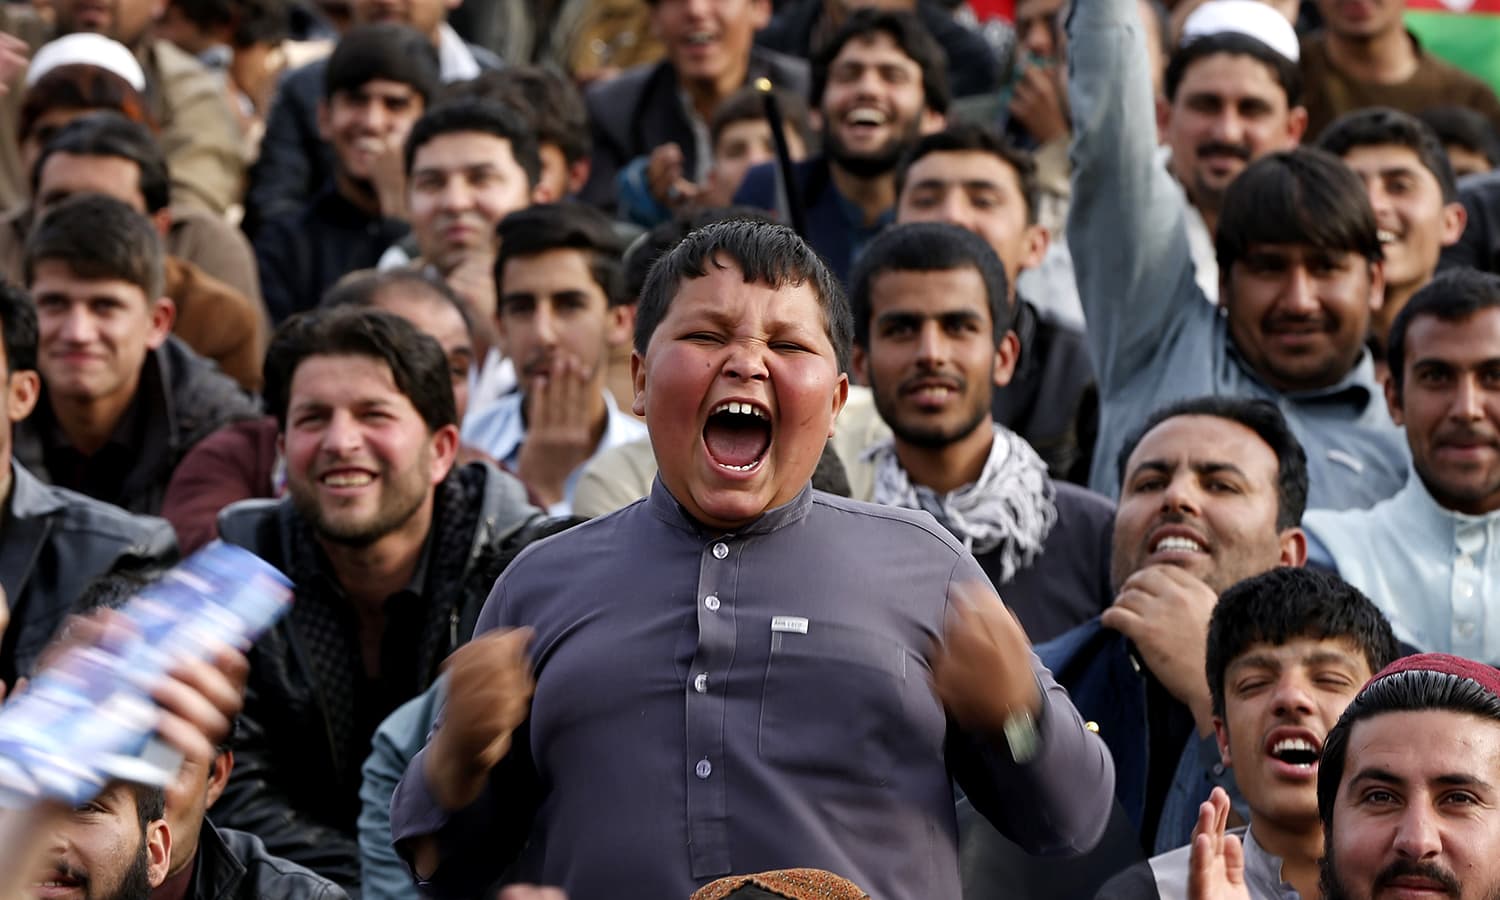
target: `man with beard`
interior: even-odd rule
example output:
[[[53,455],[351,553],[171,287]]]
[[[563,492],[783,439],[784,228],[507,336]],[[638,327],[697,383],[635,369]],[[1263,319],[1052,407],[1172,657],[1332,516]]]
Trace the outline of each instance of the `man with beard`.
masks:
[[[254,244],[266,308],[276,324],[294,313],[315,306],[327,289],[348,272],[374,266],[385,249],[406,233],[403,160],[404,142],[439,87],[437,55],[419,33],[400,25],[382,24],[351,28],[322,69],[325,79],[317,116],[320,133],[332,148],[337,163],[330,183],[318,185],[299,211],[267,222],[256,234]]]
[[[1153,413],[1117,456],[1122,486],[1113,531],[1111,573],[1115,601],[1101,616],[1037,647],[1037,653],[1068,689],[1082,715],[1095,722],[1113,757],[1117,769],[1115,819],[1101,848],[1053,877],[1073,880],[1070,896],[1088,896],[1126,864],[1182,845],[1188,838],[1200,805],[1215,785],[1232,786],[1234,777],[1223,768],[1214,737],[1214,708],[1205,671],[1208,624],[1220,593],[1241,580],[1281,566],[1302,566],[1306,553],[1305,537],[1299,526],[1307,494],[1307,468],[1302,449],[1274,404],[1235,397],[1201,397],[1177,403]]]
[[[1446,897],[1455,900],[1493,900],[1500,895],[1500,800],[1495,785],[1500,766],[1500,678],[1492,667],[1447,654],[1430,653],[1401,658],[1378,673],[1358,693],[1325,740],[1317,778],[1318,811],[1325,840],[1319,887],[1323,900],[1373,900],[1378,897]],[[1188,897],[1198,900],[1249,900],[1247,855],[1237,837],[1224,835],[1222,819],[1215,823],[1206,807],[1193,847]]]
[[[823,123],[823,153],[794,166],[787,176],[798,184],[805,215],[808,242],[827,261],[837,278],[846,283],[851,267],[868,241],[893,218],[896,197],[896,167],[921,136],[942,129],[950,99],[943,52],[913,13],[866,8],[853,12],[813,60],[810,105],[818,109]],[[773,211],[781,207],[777,165],[771,162],[748,171],[734,202]]]
[[[618,408],[605,383],[612,350],[628,341],[633,316],[620,257],[622,249],[605,215],[579,203],[542,204],[507,216],[498,227],[499,250],[494,268],[497,299],[496,329],[516,366],[520,388],[468,419],[463,439],[511,468],[555,516],[568,514],[582,466],[600,452],[647,436],[641,421]]]
[[[1148,412],[1182,397],[1206,394],[1252,396],[1277,402],[1307,453],[1312,504],[1330,508],[1365,508],[1398,491],[1406,476],[1406,451],[1381,402],[1372,359],[1363,346],[1370,317],[1383,298],[1384,278],[1379,229],[1363,185],[1347,166],[1325,152],[1303,148],[1269,153],[1247,166],[1253,124],[1295,141],[1301,116],[1286,109],[1296,91],[1276,86],[1295,83],[1296,71],[1268,46],[1241,34],[1198,38],[1180,51],[1169,69],[1169,95],[1203,126],[1193,168],[1204,186],[1224,191],[1214,239],[1220,309],[1210,305],[1197,282],[1180,187],[1155,159],[1155,131],[1149,128],[1149,91],[1134,0],[1075,4],[1069,18],[1073,66],[1069,83],[1074,119],[1074,195],[1068,230],[1100,392],[1100,428],[1089,486],[1111,496],[1119,483],[1113,462],[1126,436]],[[1213,41],[1232,39],[1243,49],[1204,56],[1183,72],[1181,60]],[[1289,27],[1269,6],[1251,2],[1249,6]],[[1211,82],[1200,91],[1191,83],[1199,77]]]
[[[1224,592],[1213,612],[1208,634],[1207,674],[1214,707],[1214,727],[1221,763],[1235,772],[1236,783],[1249,805],[1249,827],[1235,829],[1245,849],[1248,892],[1254,900],[1284,900],[1288,884],[1301,898],[1318,899],[1319,860],[1323,852],[1323,835],[1317,812],[1318,757],[1327,735],[1349,702],[1371,676],[1395,659],[1399,650],[1388,623],[1367,597],[1337,577],[1305,568],[1278,568],[1245,580]],[[1183,900],[1187,898],[1190,844],[1135,865],[1106,883],[1095,900]],[[1214,793],[1212,806],[1216,825],[1229,814],[1228,794]]]
[[[991,393],[1009,383],[1021,348],[1012,324],[1005,268],[983,238],[954,224],[918,223],[894,226],[875,238],[853,272],[850,297],[855,326],[853,368],[870,386],[878,412],[893,434],[864,450],[857,463],[873,468],[873,503],[928,511],[973,553],[1033,640],[1045,641],[1098,614],[1110,601],[1108,562],[1113,506],[1104,498],[1070,484],[1055,482],[1037,452],[1019,435],[991,419]]]
[[[426,689],[437,676],[440,662],[470,635],[481,604],[498,574],[500,553],[535,514],[519,481],[484,462],[454,468],[458,431],[448,360],[437,341],[391,313],[356,307],[337,307],[298,315],[279,329],[266,356],[266,405],[278,422],[289,496],[281,500],[248,500],[225,509],[219,524],[222,538],[250,549],[285,572],[296,585],[294,610],[253,646],[246,704],[234,746],[236,767],[214,810],[215,824],[257,834],[271,853],[295,861],[344,886],[358,885],[356,830],[360,769],[376,726],[397,706]]]
[[[1450,652],[1491,663],[1500,663],[1500,622],[1492,612],[1500,601],[1500,276],[1456,269],[1439,275],[1409,301],[1390,329],[1391,374],[1384,388],[1393,419],[1404,426],[1413,469],[1404,489],[1366,512],[1311,511],[1305,519],[1312,563],[1331,568],[1373,597],[1390,620],[1400,641],[1424,651]]]
[[[172,839],[164,811],[163,790],[115,782],[91,800],[71,812],[51,836],[46,866],[34,886],[36,900],[75,896],[83,900],[146,900],[167,875]]]

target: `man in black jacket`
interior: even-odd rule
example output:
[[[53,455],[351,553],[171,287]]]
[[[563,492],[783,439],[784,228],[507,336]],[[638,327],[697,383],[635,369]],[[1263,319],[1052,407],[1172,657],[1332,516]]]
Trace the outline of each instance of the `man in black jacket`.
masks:
[[[37,367],[43,384],[35,412],[15,429],[15,457],[39,478],[137,513],[156,515],[175,465],[196,442],[227,422],[259,415],[255,402],[233,381],[170,334],[176,308],[164,294],[163,246],[151,221],[120,200],[99,195],[79,195],[51,208],[28,238],[24,264],[25,281],[37,308],[39,328]]]
[[[0,680],[10,686],[18,676],[29,676],[40,652],[58,630],[78,593],[94,578],[112,571],[166,565],[176,556],[176,539],[165,521],[132,514],[65,489],[48,487],[11,458],[12,424],[26,417],[36,405],[40,386],[36,368],[37,320],[30,298],[18,287],[0,281],[0,338],[4,338],[0,367],[5,381],[0,391],[0,497],[3,501],[4,528],[0,530],[0,581],[8,607],[9,624],[0,624]]]
[[[708,125],[717,106],[742,86],[762,77],[793,93],[804,95],[809,85],[806,62],[752,45],[755,31],[769,22],[771,0],[725,0],[713,3],[691,3],[680,0],[648,0],[653,30],[666,46],[666,60],[634,67],[612,79],[594,85],[585,95],[593,140],[590,175],[578,198],[610,211],[615,206],[617,173],[638,156],[649,156],[648,177],[655,185],[667,185],[664,196],[687,198],[695,184],[702,183],[712,159]]]
[[[518,480],[483,462],[454,469],[458,430],[447,359],[437,342],[389,312],[341,306],[301,314],[281,326],[267,354],[266,405],[277,419],[286,466],[288,498],[235,503],[220,516],[220,535],[278,566],[297,586],[292,612],[253,646],[246,703],[235,745],[237,767],[215,809],[215,822],[254,833],[274,852],[308,867],[348,888],[359,884],[356,832],[360,771],[376,727],[393,709],[430,686],[443,659],[470,636],[480,606],[498,575],[503,548],[537,516]]]

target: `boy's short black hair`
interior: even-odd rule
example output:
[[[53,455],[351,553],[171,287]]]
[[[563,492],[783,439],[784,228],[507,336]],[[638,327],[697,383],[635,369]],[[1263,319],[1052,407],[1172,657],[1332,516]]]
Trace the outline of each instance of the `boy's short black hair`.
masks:
[[[444,104],[461,100],[486,100],[502,104],[516,111],[526,119],[539,144],[554,144],[569,164],[590,158],[592,139],[586,106],[580,93],[570,80],[542,66],[518,65],[483,72],[475,78],[444,86],[439,102]]]
[[[1399,146],[1411,150],[1422,164],[1436,179],[1445,203],[1455,202],[1457,198],[1456,178],[1444,147],[1434,130],[1416,117],[1391,108],[1371,107],[1352,111],[1340,117],[1326,127],[1317,140],[1317,146],[1342,158],[1354,148],[1376,146]]]
[[[428,38],[408,26],[391,23],[357,24],[341,37],[328,59],[324,73],[324,100],[331,100],[337,93],[357,91],[372,80],[386,80],[408,85],[427,103],[435,96],[441,84],[440,69],[437,53]]]
[[[1027,210],[1027,224],[1036,224],[1041,194],[1036,165],[1031,154],[1017,147],[997,130],[977,123],[957,123],[937,132],[922,136],[898,165],[896,179],[896,194],[898,201],[904,188],[910,168],[925,156],[935,153],[981,152],[1000,159],[1015,172]]]
[[[442,103],[425,112],[414,125],[406,141],[404,162],[406,174],[411,175],[416,154],[423,146],[441,136],[469,132],[485,134],[508,142],[513,157],[526,176],[528,187],[534,187],[540,179],[541,166],[537,136],[520,111],[492,100],[469,98]]]
[[[986,290],[986,304],[992,320],[993,340],[997,348],[1011,326],[1012,315],[1005,269],[995,252],[983,238],[959,226],[938,222],[923,222],[889,226],[878,234],[866,247],[850,276],[850,305],[853,318],[855,344],[868,348],[873,312],[872,292],[876,278],[890,272],[940,272],[973,268],[980,276]]]
[[[1178,90],[1189,68],[1195,63],[1208,57],[1221,54],[1248,56],[1265,65],[1285,92],[1288,109],[1300,105],[1303,89],[1301,71],[1298,65],[1260,40],[1239,32],[1221,32],[1192,39],[1171,53],[1164,73],[1163,90],[1169,102],[1175,101]]]
[[[553,250],[568,249],[582,251],[588,256],[590,273],[612,307],[632,303],[635,297],[626,291],[623,258],[624,244],[605,215],[594,208],[578,202],[565,201],[560,203],[537,204],[507,215],[498,225],[499,248],[494,267],[495,284],[502,297],[505,293],[503,274],[507,263],[516,258],[536,256]]]
[[[1250,164],[1230,185],[1226,193],[1215,238],[1216,255],[1222,279],[1226,277],[1253,244],[1303,244],[1329,252],[1356,253],[1372,263],[1383,259],[1378,227],[1366,190],[1359,178],[1341,159],[1320,148],[1301,147],[1291,150],[1268,154]]]
[[[1283,645],[1296,638],[1347,639],[1362,652],[1372,676],[1398,657],[1399,648],[1387,619],[1363,593],[1337,576],[1308,568],[1281,566],[1246,579],[1228,588],[1220,597],[1210,620],[1206,650],[1206,673],[1215,716],[1225,716],[1225,678],[1229,665],[1254,644]]]
[[[1125,485],[1129,458],[1145,436],[1169,419],[1190,416],[1202,416],[1222,419],[1239,424],[1256,433],[1275,455],[1278,463],[1277,495],[1278,499],[1277,529],[1282,530],[1298,526],[1305,512],[1308,489],[1307,461],[1304,450],[1278,407],[1269,401],[1228,395],[1206,395],[1177,401],[1157,409],[1124,443],[1117,458],[1117,472],[1120,483]]]
[[[638,305],[634,338],[634,351],[645,357],[652,336],[687,279],[706,277],[710,266],[724,268],[725,259],[739,269],[746,283],[764,283],[775,289],[806,284],[812,289],[823,314],[825,331],[833,347],[839,372],[849,372],[852,342],[852,318],[844,291],[825,263],[800,236],[784,225],[752,220],[734,219],[711,224],[692,233],[656,261],[648,276]]]
[[[810,104],[815,107],[820,106],[828,82],[831,65],[845,45],[854,40],[868,40],[880,34],[888,35],[906,56],[918,64],[922,73],[925,108],[933,112],[946,114],[951,103],[946,54],[914,12],[864,7],[851,12],[839,28],[813,55],[811,69]]]

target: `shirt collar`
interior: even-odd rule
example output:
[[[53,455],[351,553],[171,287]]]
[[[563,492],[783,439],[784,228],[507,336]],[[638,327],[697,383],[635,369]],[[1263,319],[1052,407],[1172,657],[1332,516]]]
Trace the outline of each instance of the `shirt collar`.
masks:
[[[445,22],[439,28],[438,53],[441,79],[446,83],[469,80],[481,75],[481,69],[472,52],[453,28]]]
[[[666,487],[658,475],[653,481],[647,501],[648,507],[654,516],[669,526],[700,536],[738,536],[767,534],[802,520],[810,513],[812,502],[812,490],[810,482],[794,497],[786,503],[762,513],[757,519],[731,532],[705,527],[690,515]]]
[[[1280,898],[1284,900],[1294,900],[1299,897],[1295,889],[1282,880],[1281,874],[1283,863],[1282,859],[1265,850],[1255,839],[1252,831],[1247,829],[1243,836],[1245,871],[1247,883],[1252,887],[1251,894],[1257,897]]]

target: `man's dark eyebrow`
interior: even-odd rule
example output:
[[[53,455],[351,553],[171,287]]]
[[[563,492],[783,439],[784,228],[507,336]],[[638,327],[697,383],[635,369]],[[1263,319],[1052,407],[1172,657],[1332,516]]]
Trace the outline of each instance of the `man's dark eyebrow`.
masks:
[[[1203,475],[1228,474],[1244,479],[1246,475],[1239,467],[1232,463],[1226,462],[1211,461],[1200,463],[1194,463],[1191,467],[1196,474]]]
[[[1406,779],[1382,768],[1376,767],[1367,767],[1357,772],[1348,781],[1352,785],[1362,781],[1371,781],[1379,783],[1399,786],[1406,784]]]

